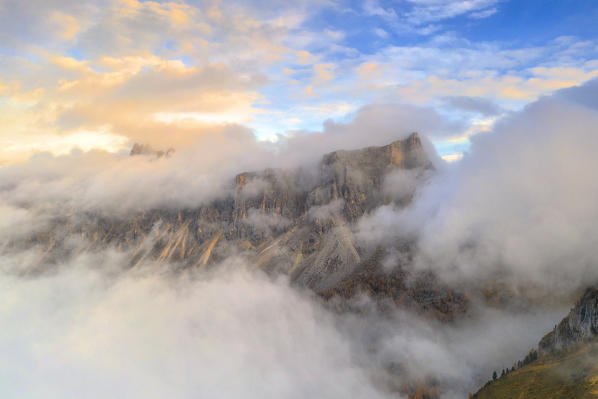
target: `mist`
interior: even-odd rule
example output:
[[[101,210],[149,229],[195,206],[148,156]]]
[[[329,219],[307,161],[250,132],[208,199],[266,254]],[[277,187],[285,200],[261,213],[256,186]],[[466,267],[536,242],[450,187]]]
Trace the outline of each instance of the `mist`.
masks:
[[[597,280],[598,211],[594,203],[598,195],[597,169],[598,121],[594,91],[581,89],[558,92],[503,118],[492,131],[472,136],[472,147],[459,164],[446,165],[432,153],[435,172],[421,176],[407,171],[387,175],[382,192],[390,201],[362,217],[353,227],[353,235],[363,247],[385,247],[391,254],[403,242],[414,242],[410,272],[431,271],[454,289],[470,294],[471,307],[465,317],[446,324],[399,309],[381,314],[366,296],[357,298],[359,312],[336,313],[314,293],[292,285],[287,276],[265,275],[246,259],[231,251],[230,257],[206,270],[192,268],[181,271],[176,264],[145,261],[131,269],[127,260],[131,254],[112,246],[90,250],[84,238],[69,237],[68,245],[77,250],[53,267],[44,270],[43,247],[12,248],[10,243],[53,226],[56,215],[71,223],[90,211],[121,218],[158,207],[194,207],[231,194],[236,173],[267,168],[317,168],[317,159],[330,150],[382,144],[407,136],[413,126],[431,115],[428,110],[365,107],[349,123],[328,123],[322,133],[295,132],[277,143],[258,142],[248,129],[232,125],[199,138],[196,146],[179,149],[170,157],[158,158],[92,151],[58,157],[41,153],[25,163],[0,168],[0,324],[0,350],[6,359],[0,367],[0,397],[124,397],[369,398],[407,397],[403,387],[415,381],[439,381],[445,399],[462,398],[482,385],[495,370],[512,366],[565,314],[576,292]],[[288,225],[289,220],[253,210],[245,221],[265,234]],[[343,199],[307,210],[309,218],[332,218],[341,210]],[[484,297],[476,287],[492,287],[513,301],[502,307]],[[453,124],[434,118],[428,128],[445,135]],[[26,267],[41,260],[35,271]],[[374,126],[378,135],[367,136]]]
[[[0,280],[2,304],[0,317],[3,327],[0,337],[0,347],[3,354],[0,394],[4,397],[166,397],[239,397],[298,398],[308,396],[382,398],[367,382],[364,372],[353,364],[347,341],[333,326],[331,317],[283,282],[271,281],[263,276],[251,275],[238,264],[227,265],[226,270],[215,276],[198,276],[188,273],[176,276],[146,265],[147,269],[125,272],[120,268],[118,254],[81,255],[56,272],[30,279],[3,274]]]
[[[280,137],[277,142],[259,141],[250,129],[236,125],[200,129],[194,133],[192,144],[176,148],[170,157],[140,156],[129,156],[127,151],[115,154],[97,150],[84,152],[77,149],[66,155],[56,156],[49,153],[38,153],[25,162],[5,166],[0,169],[0,189],[3,205],[31,211],[40,210],[45,215],[70,216],[84,211],[119,217],[160,207],[167,208],[196,207],[231,194],[234,188],[234,177],[241,172],[261,171],[266,168],[283,169],[305,168],[306,174],[318,168],[322,155],[340,149],[354,149],[367,146],[382,145],[404,138],[419,127],[446,134],[446,130],[456,125],[429,108],[401,105],[378,104],[364,107],[355,113],[352,120],[346,123],[327,121],[322,132],[295,131]],[[425,140],[426,148],[435,162],[440,162],[431,143]],[[372,135],[363,136],[363,131],[374,131]],[[152,143],[152,134],[147,135],[148,142]]]
[[[448,385],[444,398],[461,397],[487,379],[494,366],[509,366],[512,359],[529,349],[539,334],[548,328],[563,311],[531,312],[513,314],[492,310],[478,318],[453,326],[422,320],[415,315],[399,311],[390,318],[371,313],[367,316],[329,312],[312,293],[291,287],[285,278],[274,278],[250,270],[242,259],[232,257],[209,272],[186,271],[181,273],[166,265],[147,263],[134,269],[126,267],[126,255],[112,248],[99,252],[82,254],[67,261],[57,269],[35,275],[25,275],[8,256],[1,261],[0,288],[0,321],[4,327],[0,333],[0,347],[5,359],[0,368],[0,395],[7,397],[157,397],[277,398],[324,397],[388,398],[397,396],[400,384],[415,378],[423,380],[431,377]],[[400,373],[388,375],[388,364],[402,364]]]
[[[432,270],[453,283],[493,281],[506,285],[523,295],[538,288],[540,296],[577,295],[580,288],[598,282],[598,258],[594,249],[598,243],[598,208],[594,205],[598,194],[598,180],[595,176],[598,160],[595,154],[598,144],[598,114],[595,107],[595,80],[575,90],[568,89],[532,103],[519,112],[501,119],[492,131],[473,136],[470,150],[458,164],[443,168],[416,191],[415,198],[407,208],[383,206],[361,220],[356,232],[364,242],[385,242],[389,245],[401,239],[417,240],[415,267]]]

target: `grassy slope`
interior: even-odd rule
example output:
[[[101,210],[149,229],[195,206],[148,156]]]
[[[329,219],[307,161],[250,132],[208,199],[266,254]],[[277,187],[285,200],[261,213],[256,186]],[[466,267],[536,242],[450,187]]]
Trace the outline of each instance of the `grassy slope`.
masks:
[[[598,398],[598,343],[591,343],[566,354],[550,356],[536,361],[484,386],[474,397],[478,399],[575,399]]]

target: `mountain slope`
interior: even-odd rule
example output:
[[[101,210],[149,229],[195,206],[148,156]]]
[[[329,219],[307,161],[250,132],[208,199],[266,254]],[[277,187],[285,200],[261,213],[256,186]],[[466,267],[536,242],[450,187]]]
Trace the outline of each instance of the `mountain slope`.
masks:
[[[472,397],[479,399],[519,398],[534,399],[575,399],[598,398],[598,347],[597,330],[598,289],[589,288],[571,310],[569,314],[549,333],[540,340],[538,347],[537,356],[532,356],[532,361],[515,370],[510,372],[494,381],[490,381]]]
[[[185,209],[154,209],[117,218],[91,214],[77,215],[55,220],[48,230],[38,232],[27,240],[10,244],[7,248],[38,247],[42,254],[38,262],[40,272],[78,253],[113,247],[129,256],[132,269],[148,263],[167,263],[178,268],[194,267],[207,269],[232,256],[241,257],[249,264],[270,274],[286,274],[294,285],[311,289],[327,302],[343,302],[348,309],[353,298],[365,294],[375,299],[380,307],[388,306],[389,300],[396,305],[440,320],[450,320],[467,310],[468,298],[437,282],[429,273],[404,271],[398,264],[382,268],[384,253],[374,245],[360,246],[353,234],[356,222],[365,214],[382,205],[392,203],[399,207],[409,204],[413,193],[406,189],[402,196],[390,195],[385,190],[389,174],[408,173],[410,181],[420,184],[434,169],[424,150],[419,135],[414,133],[408,137],[383,146],[349,151],[341,150],[324,155],[315,171],[266,169],[260,172],[246,172],[237,175],[231,185],[229,194],[212,202]],[[131,152],[131,156],[145,156],[152,158],[171,155],[172,151],[162,154],[149,147],[136,144]],[[410,258],[410,243],[399,244],[403,259]]]
[[[590,343],[570,352],[562,354],[551,354],[489,383],[472,397],[478,399],[497,399],[514,398],[537,399],[581,399],[598,398],[598,343]]]

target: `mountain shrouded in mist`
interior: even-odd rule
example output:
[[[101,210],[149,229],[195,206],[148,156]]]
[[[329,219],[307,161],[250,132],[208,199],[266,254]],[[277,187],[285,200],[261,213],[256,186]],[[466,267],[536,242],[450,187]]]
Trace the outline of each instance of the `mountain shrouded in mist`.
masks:
[[[252,159],[248,152],[248,169],[234,170],[226,152],[180,149],[158,157],[153,149],[134,156],[81,151],[62,156],[43,155],[0,169],[1,214],[0,349],[6,359],[0,367],[2,397],[126,396],[131,397],[397,397],[463,398],[483,386],[495,370],[509,368],[524,356],[559,321],[587,286],[597,283],[597,182],[598,114],[594,82],[540,100],[500,122],[493,131],[475,138],[470,153],[458,164],[448,165],[438,160],[425,138],[417,134],[359,149],[350,140],[356,127],[368,125],[367,114],[343,127],[336,142],[347,138],[347,149],[290,159],[285,144],[248,143],[247,149],[263,155]],[[595,309],[576,310],[539,344],[546,353],[582,336],[592,341]],[[495,390],[529,375],[539,363],[531,363],[484,387]],[[307,148],[322,137],[299,137]],[[596,365],[591,350],[583,362]]]
[[[0,0],[0,398],[347,399],[581,399],[598,398],[598,83],[598,1],[437,0],[85,0]]]

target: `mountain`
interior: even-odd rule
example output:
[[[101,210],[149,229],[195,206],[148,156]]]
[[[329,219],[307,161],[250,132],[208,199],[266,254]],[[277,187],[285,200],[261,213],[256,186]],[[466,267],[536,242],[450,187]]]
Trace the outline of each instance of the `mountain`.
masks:
[[[179,268],[196,267],[200,269],[211,268],[232,255],[240,257],[248,263],[269,273],[287,275],[294,285],[311,289],[327,302],[337,304],[341,301],[343,309],[351,309],[351,299],[363,293],[375,298],[380,306],[391,303],[443,320],[450,320],[467,310],[467,298],[436,281],[429,273],[407,272],[400,263],[409,261],[411,243],[399,243],[398,248],[402,255],[391,267],[381,266],[388,250],[378,245],[363,245],[356,241],[354,233],[356,223],[362,216],[384,204],[394,203],[398,208],[409,204],[413,193],[408,190],[400,197],[389,195],[384,189],[386,179],[394,173],[406,173],[419,185],[435,170],[416,132],[408,137],[380,147],[370,147],[351,151],[341,150],[324,155],[315,168],[289,170],[273,169],[238,174],[230,184],[229,194],[209,203],[183,209],[159,208],[120,217],[86,214],[55,220],[46,231],[38,232],[28,240],[13,245],[41,246],[43,254],[39,262],[41,270],[81,251],[71,244],[83,242],[86,250],[103,249],[111,246],[129,255],[131,268],[147,262],[168,263]],[[134,144],[130,156],[158,157],[171,155],[173,151],[159,152],[148,146]]]
[[[568,314],[554,329],[540,340],[537,350],[533,350],[509,372],[494,381],[490,381],[472,397],[476,399],[522,398],[531,399],[575,399],[598,398],[598,339],[598,288],[588,288]]]
[[[560,351],[566,351],[577,345],[593,338],[598,334],[598,289],[589,287],[567,316],[556,326],[554,330],[542,338],[539,344],[539,352],[542,354],[551,354]]]
[[[141,155],[152,156],[156,158],[166,157],[170,156],[175,152],[174,148],[170,148],[166,150],[157,150],[148,144],[134,143],[134,144],[130,152],[130,156]]]

